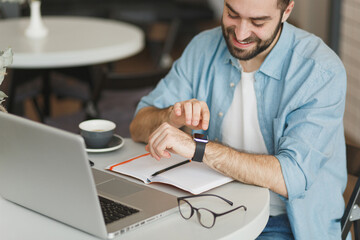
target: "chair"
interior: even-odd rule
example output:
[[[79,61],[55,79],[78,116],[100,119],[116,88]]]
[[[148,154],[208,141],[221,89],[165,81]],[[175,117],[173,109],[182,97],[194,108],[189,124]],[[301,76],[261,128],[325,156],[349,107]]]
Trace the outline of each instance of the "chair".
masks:
[[[26,99],[30,99],[34,105],[35,109],[40,121],[44,122],[44,117],[43,110],[40,106],[38,98],[44,91],[44,82],[43,75],[41,71],[33,71],[16,69],[11,69],[10,79],[9,86],[9,97],[6,103],[8,113],[14,113],[19,115],[23,115],[24,108],[23,104]]]
[[[348,144],[346,145],[347,161],[347,165],[348,173],[357,177],[357,181],[351,195],[350,199],[348,203],[341,221],[342,239],[346,239],[349,232],[352,224],[354,224],[354,230],[355,240],[360,240],[360,207],[359,209],[360,203],[360,148]]]
[[[165,0],[153,0],[155,1],[140,0],[132,1],[124,0],[113,6],[109,14],[110,19],[119,20],[129,22],[139,26],[144,30],[146,37],[146,45],[152,57],[153,67],[151,70],[138,73],[123,73],[114,71],[114,66],[110,65],[103,69],[103,77],[100,85],[93,96],[93,101],[96,105],[100,98],[102,89],[132,89],[150,87],[154,87],[169,71],[173,61],[171,55],[176,39],[180,35],[182,30],[194,30],[188,35],[195,35],[199,30],[193,29],[195,25],[194,22],[206,20],[212,20],[214,16],[213,12],[208,5],[206,1],[200,0],[195,1]],[[167,26],[163,38],[159,37],[161,31],[156,31],[157,26]]]
[[[101,112],[98,110],[97,105],[101,98],[102,92],[107,89],[110,90],[118,89],[119,90],[131,90],[140,91],[143,89],[155,87],[159,80],[161,80],[168,72],[170,68],[163,68],[161,67],[151,70],[138,73],[127,73],[115,72],[111,70],[108,65],[104,65],[101,70],[101,79],[100,83],[96,88],[92,97],[93,101],[92,101],[95,105],[93,109],[88,110],[87,114],[87,118],[91,118],[93,115],[101,117]],[[94,112],[89,117],[89,112]]]

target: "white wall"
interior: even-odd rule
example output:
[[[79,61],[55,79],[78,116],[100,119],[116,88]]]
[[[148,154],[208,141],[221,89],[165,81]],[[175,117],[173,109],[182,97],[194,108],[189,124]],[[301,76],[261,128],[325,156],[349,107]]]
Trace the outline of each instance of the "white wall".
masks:
[[[293,21],[299,27],[316,35],[320,37],[328,44],[329,23],[330,13],[330,0],[295,0],[295,6],[293,12],[290,17],[289,21]]]
[[[343,0],[342,13],[341,33],[340,38],[340,55],[346,68],[348,80],[347,84],[347,94],[345,116],[344,118],[345,130],[346,135],[349,141],[360,146],[360,47],[360,0]]]
[[[215,16],[216,19],[221,19],[223,9],[224,1],[225,0],[208,0],[208,2],[211,8],[213,9]]]

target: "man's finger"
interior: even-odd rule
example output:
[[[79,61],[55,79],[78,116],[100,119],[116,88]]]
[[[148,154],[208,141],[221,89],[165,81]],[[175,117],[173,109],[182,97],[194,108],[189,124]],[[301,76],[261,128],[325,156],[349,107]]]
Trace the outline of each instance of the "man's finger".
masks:
[[[203,130],[207,130],[209,126],[210,114],[207,110],[207,112],[205,111],[206,112],[202,112],[202,126],[201,126]]]
[[[184,105],[185,119],[186,125],[191,125],[192,120],[192,116],[193,112],[192,103],[188,101],[189,102],[185,102]]]
[[[152,144],[152,147],[156,155],[161,158],[161,157],[165,157],[169,155],[163,152],[166,152],[167,145],[164,145],[165,139],[167,135],[166,133],[166,129],[164,129],[160,128],[159,130],[158,128],[159,133],[156,139],[155,138]]]
[[[182,114],[182,106],[180,102],[178,102],[174,104],[174,106],[173,111],[174,111],[176,116],[181,116]]]
[[[162,131],[158,129],[161,129],[161,126],[157,129],[150,135],[148,143],[148,151],[150,152],[151,156],[158,160],[160,160],[160,155],[159,157],[155,150],[154,147],[154,146],[156,143],[156,141],[159,136],[161,132]]]
[[[196,127],[196,125],[197,127],[200,121],[201,113],[202,109],[201,108],[201,104],[198,102],[194,102],[193,105],[192,123],[192,126]]]
[[[164,137],[160,139],[156,147],[156,151],[158,152],[159,156],[160,156],[164,158],[170,158],[171,156],[169,152],[168,153],[168,149],[172,149],[171,148],[169,145],[168,137],[164,136]]]
[[[206,103],[207,102],[200,102],[202,108],[201,112],[202,116],[202,126],[201,126],[203,130],[207,130],[209,125],[210,119],[210,112],[208,107]]]

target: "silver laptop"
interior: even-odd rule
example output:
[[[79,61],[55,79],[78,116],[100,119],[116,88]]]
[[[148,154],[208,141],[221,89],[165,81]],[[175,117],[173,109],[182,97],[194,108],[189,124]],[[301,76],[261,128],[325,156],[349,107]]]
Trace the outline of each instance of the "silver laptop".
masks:
[[[108,173],[91,168],[85,150],[85,145],[81,136],[60,130],[19,117],[13,115],[0,112],[0,195],[4,198],[30,209],[91,234],[103,238],[112,238],[176,211],[177,202],[176,197],[139,184],[134,183]],[[106,217],[102,210],[104,208],[116,208],[122,215]],[[117,202],[125,206],[118,206]]]

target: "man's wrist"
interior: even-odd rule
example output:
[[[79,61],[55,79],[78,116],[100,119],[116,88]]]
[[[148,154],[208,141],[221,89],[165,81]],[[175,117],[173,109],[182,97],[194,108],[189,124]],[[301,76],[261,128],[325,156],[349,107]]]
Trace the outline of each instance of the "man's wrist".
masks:
[[[196,145],[195,147],[195,151],[192,159],[193,161],[202,162],[203,160],[204,155],[206,146],[207,142],[208,144],[208,139],[206,135],[202,134],[195,133],[193,136],[193,139]]]
[[[171,106],[167,108],[167,113],[166,111],[167,116],[167,120],[166,121],[171,124],[171,114],[173,110],[174,106]]]
[[[212,164],[212,160],[215,159],[221,159],[221,158],[223,155],[223,147],[225,147],[225,146],[218,143],[217,142],[209,141],[206,147],[203,158],[203,162],[210,166]],[[226,152],[228,152],[227,150]]]
[[[173,111],[174,106],[170,106],[169,108],[168,106],[166,113],[165,122],[169,123],[170,125],[176,127],[174,123],[173,123],[171,119],[171,115]]]
[[[174,116],[175,114],[173,110],[174,108],[174,106],[171,106],[167,108],[167,113],[166,111],[167,116],[166,121],[168,123],[172,126],[178,128],[178,129],[184,126],[185,125],[180,125],[176,124],[173,120],[174,120]]]

